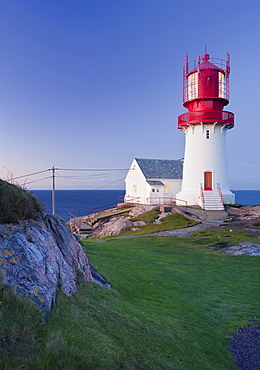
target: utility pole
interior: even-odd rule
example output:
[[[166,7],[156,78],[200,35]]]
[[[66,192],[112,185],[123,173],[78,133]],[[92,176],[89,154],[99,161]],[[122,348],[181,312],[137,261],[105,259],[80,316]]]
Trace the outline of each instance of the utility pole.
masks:
[[[56,214],[55,199],[55,169],[53,165],[52,170],[52,214],[54,215]]]

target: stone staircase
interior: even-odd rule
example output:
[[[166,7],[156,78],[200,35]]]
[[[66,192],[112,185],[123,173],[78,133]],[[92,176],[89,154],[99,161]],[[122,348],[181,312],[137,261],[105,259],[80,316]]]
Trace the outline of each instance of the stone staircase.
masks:
[[[220,195],[218,192],[214,191],[203,191],[204,199],[204,210],[224,210],[224,206]]]

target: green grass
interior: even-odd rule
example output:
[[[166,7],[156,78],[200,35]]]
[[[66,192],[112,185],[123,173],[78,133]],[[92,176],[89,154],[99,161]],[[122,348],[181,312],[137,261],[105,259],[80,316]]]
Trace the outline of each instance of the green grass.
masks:
[[[110,240],[100,243],[85,241],[85,248],[90,261],[111,285],[112,289],[108,290],[91,283],[81,284],[77,293],[69,298],[60,293],[43,332],[35,325],[27,332],[39,331],[35,337],[36,344],[32,347],[30,363],[25,357],[16,358],[16,350],[7,355],[10,366],[5,368],[12,369],[21,368],[24,362],[27,369],[190,369],[213,369],[220,370],[235,369],[234,361],[229,351],[227,338],[235,329],[245,325],[252,316],[260,317],[259,280],[259,258],[246,255],[234,256],[221,254],[208,246],[227,240],[231,243],[253,240],[245,232],[208,231],[187,239],[148,236],[141,238]],[[17,343],[16,349],[21,353],[21,349]],[[9,306],[10,317],[16,313],[11,311]],[[25,326],[32,324],[25,321]]]
[[[42,315],[39,310],[34,307],[31,302],[24,300],[19,300],[12,290],[0,281],[0,369],[29,368],[33,368],[33,364],[37,362],[38,350],[41,345],[41,342],[44,332]]]
[[[130,231],[120,234],[120,236],[133,235],[137,235],[148,234],[161,231],[165,231],[169,230],[178,229],[189,227],[197,224],[197,222],[189,219],[180,214],[175,213],[166,217],[162,219],[160,224],[153,224],[154,220],[158,217],[158,213],[156,210],[152,210],[137,217],[133,220],[142,220],[147,223],[142,226],[138,226],[139,230],[134,231]]]
[[[24,220],[37,217],[36,216],[37,211],[41,211],[42,207],[37,200],[35,196],[20,187],[6,182],[0,179],[0,223],[8,223],[17,222],[20,220]]]
[[[156,208],[144,213],[143,213],[138,216],[131,219],[133,221],[143,221],[147,223],[153,223],[157,217],[158,217],[160,213],[159,208]]]

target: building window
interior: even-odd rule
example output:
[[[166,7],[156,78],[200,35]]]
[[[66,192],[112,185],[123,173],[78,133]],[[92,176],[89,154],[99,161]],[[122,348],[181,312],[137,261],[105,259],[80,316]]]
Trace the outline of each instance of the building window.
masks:
[[[210,139],[210,131],[208,128],[206,131],[206,139]]]
[[[136,193],[137,191],[137,186],[135,185],[133,185],[133,193]]]
[[[168,192],[168,185],[164,185],[164,193],[167,194]]]

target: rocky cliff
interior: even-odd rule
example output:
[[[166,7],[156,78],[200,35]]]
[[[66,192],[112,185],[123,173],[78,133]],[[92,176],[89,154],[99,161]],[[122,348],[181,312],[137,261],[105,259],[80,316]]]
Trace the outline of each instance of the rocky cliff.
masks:
[[[21,221],[14,224],[0,224],[0,271],[4,278],[4,282],[14,288],[18,295],[23,296],[27,296],[43,312],[46,317],[49,314],[51,307],[55,302],[57,289],[59,288],[68,296],[72,295],[77,289],[77,273],[83,275],[85,280],[89,281],[93,280],[88,259],[80,244],[71,233],[69,228],[62,218],[41,213],[36,220]]]

